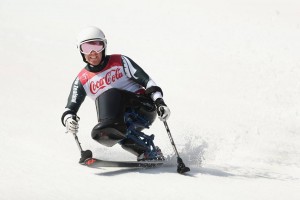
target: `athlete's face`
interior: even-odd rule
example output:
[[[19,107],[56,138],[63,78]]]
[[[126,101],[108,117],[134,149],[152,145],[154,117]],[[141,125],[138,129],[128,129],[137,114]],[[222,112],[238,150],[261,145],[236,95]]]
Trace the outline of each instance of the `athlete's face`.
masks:
[[[90,64],[94,66],[98,65],[98,63],[99,65],[102,59],[102,54],[103,56],[102,52],[97,53],[96,51],[91,51],[91,53],[89,54],[84,54],[86,61]]]

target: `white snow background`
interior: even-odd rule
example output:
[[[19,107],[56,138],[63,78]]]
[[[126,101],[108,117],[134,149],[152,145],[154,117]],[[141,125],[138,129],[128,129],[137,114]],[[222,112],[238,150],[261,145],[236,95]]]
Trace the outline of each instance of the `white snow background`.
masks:
[[[0,46],[1,66],[0,85],[1,89],[0,110],[0,200],[27,199],[54,200],[136,199],[226,199],[251,200],[300,199],[300,13],[300,2],[296,0],[214,0],[210,1],[202,0],[148,0],[105,1],[99,0],[72,1],[62,0],[0,0]],[[145,70],[164,91],[164,98],[172,113],[168,122],[176,144],[184,161],[192,170],[185,175],[176,174],[176,166],[151,169],[123,169],[113,168],[93,169],[78,165],[79,152],[73,136],[65,133],[65,128],[61,125],[60,118],[66,104],[72,81],[84,65],[76,46],[76,36],[81,29],[90,25],[99,26],[106,34],[109,54],[118,53],[129,56]],[[91,139],[90,133],[97,120],[93,101],[87,97],[78,114],[81,118],[78,136],[84,149],[91,149],[97,158],[116,160],[135,160],[134,156],[117,146],[110,148],[102,146]],[[155,143],[168,155],[174,153],[163,124],[158,119],[146,133],[155,133]]]

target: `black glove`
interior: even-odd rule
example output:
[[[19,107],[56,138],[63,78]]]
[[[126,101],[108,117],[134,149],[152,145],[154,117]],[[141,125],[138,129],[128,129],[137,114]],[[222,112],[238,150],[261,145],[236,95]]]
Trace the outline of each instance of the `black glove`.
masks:
[[[157,110],[158,115],[160,120],[162,121],[166,121],[170,116],[170,110],[164,102],[165,101],[161,98],[159,98],[155,100],[155,103]]]

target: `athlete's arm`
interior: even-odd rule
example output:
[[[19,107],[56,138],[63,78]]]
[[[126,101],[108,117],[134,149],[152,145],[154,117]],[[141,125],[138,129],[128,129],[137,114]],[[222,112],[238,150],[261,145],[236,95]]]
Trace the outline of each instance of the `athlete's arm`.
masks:
[[[73,115],[77,116],[77,113],[80,107],[86,96],[86,93],[83,87],[83,86],[79,80],[78,76],[74,81],[72,85],[71,90],[69,95],[67,104],[65,108],[66,108],[61,118],[62,123],[65,127],[65,120],[69,117],[67,116]]]
[[[122,55],[122,60],[124,68],[125,74],[132,80],[136,82],[142,86],[146,89],[146,93],[150,95],[153,100],[154,101],[159,98],[162,98],[163,94],[163,93],[160,87],[156,85],[156,84],[146,72],[137,64],[131,59],[129,57]]]

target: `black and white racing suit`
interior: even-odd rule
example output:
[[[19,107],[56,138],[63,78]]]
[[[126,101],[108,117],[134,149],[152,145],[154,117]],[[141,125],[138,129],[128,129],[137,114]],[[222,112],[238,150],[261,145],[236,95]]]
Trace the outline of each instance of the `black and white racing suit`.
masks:
[[[65,126],[65,121],[69,115],[77,115],[77,113],[86,96],[88,96],[92,99],[95,100],[99,97],[105,92],[109,90],[114,88],[127,91],[134,93],[139,94],[149,91],[148,92],[154,102],[157,98],[162,98],[162,91],[142,68],[129,58],[123,55],[107,55],[104,59],[98,66],[94,66],[86,65],[86,67],[82,69],[74,81],[69,95],[67,104],[66,109],[62,115],[61,120],[63,125]]]

